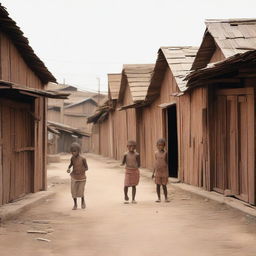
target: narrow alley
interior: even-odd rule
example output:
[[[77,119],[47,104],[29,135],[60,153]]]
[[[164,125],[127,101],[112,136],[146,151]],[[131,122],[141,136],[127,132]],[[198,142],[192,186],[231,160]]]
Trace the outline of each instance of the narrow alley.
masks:
[[[256,248],[256,224],[255,220],[226,206],[196,196],[169,185],[170,203],[155,203],[156,196],[154,182],[148,178],[142,176],[137,191],[137,198],[138,204],[123,204],[123,170],[116,161],[94,155],[88,153],[87,157],[89,168],[86,189],[86,199],[87,209],[72,211],[72,199],[70,193],[69,176],[66,172],[70,156],[63,154],[61,163],[56,163],[48,165],[48,185],[50,190],[56,191],[56,195],[21,215],[17,219],[3,223],[0,228],[0,248],[1,256],[17,255],[22,256],[27,255],[48,256],[71,255],[78,256],[82,255],[91,256],[124,256],[128,255],[141,256],[155,256],[164,255],[183,256],[187,255],[206,256],[230,255],[235,256],[255,256]],[[42,231],[46,234],[33,234],[26,232],[31,230]]]

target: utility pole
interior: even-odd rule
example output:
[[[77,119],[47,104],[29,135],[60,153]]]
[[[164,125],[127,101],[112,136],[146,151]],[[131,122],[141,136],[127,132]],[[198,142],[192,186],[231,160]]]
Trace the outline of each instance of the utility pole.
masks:
[[[98,83],[98,107],[100,104],[100,79],[101,78],[97,77]]]
[[[98,141],[99,145],[98,146],[99,150],[99,154],[101,154],[101,146],[100,148],[101,143],[99,142],[101,142],[100,129],[100,124],[98,124],[98,133],[99,137]],[[97,77],[98,83],[98,100],[97,101],[99,107],[100,104],[100,77]]]

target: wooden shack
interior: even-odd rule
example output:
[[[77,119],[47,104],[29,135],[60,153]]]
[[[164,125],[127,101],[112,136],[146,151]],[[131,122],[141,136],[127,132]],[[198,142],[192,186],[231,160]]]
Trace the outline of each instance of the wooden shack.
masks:
[[[99,106],[94,114],[89,117],[88,122],[93,124],[92,131],[91,148],[91,152],[114,158],[114,138],[113,123],[113,119],[117,104],[121,82],[122,74],[119,73],[115,74],[108,74],[108,98]]]
[[[117,110],[115,114],[113,125],[114,133],[116,137],[114,139],[114,157],[117,159],[121,159],[122,155],[127,149],[127,140],[133,140],[137,141],[137,151],[140,152],[140,147],[139,132],[138,130],[141,119],[140,114],[135,107],[139,105],[140,106],[144,104],[154,67],[154,64],[140,64],[134,65],[130,64],[128,65],[124,65],[122,75],[121,83],[117,105]]]
[[[48,154],[56,154],[62,152],[70,153],[70,147],[73,142],[78,142],[81,146],[81,152],[86,152],[83,150],[86,150],[85,146],[88,147],[88,144],[84,145],[84,143],[89,141],[90,135],[90,134],[72,126],[70,126],[65,124],[49,121],[48,122]],[[84,139],[87,138],[87,140]]]
[[[135,140],[139,142],[137,129],[139,120],[139,114],[134,107],[143,103],[145,99],[150,82],[154,66],[153,64],[140,64],[134,65],[130,64],[128,65],[124,65],[122,74],[109,75],[109,99],[91,120],[93,122],[99,120],[97,127],[97,131],[99,134],[99,153],[105,156],[112,157],[116,159],[121,159],[122,155],[127,149],[127,140]],[[138,152],[140,146],[138,142],[137,148]],[[103,118],[105,114],[106,118]]]
[[[81,131],[86,133],[89,134],[92,132],[92,124],[88,124],[87,121],[88,117],[93,113],[94,113],[97,107],[97,102],[92,98],[86,98],[78,102],[64,106],[64,113],[63,124],[68,125],[80,130]],[[91,141],[90,136],[83,136],[81,139],[81,151],[84,152],[89,152],[90,148]]]
[[[204,111],[205,124],[204,124],[206,148],[204,156],[206,159],[206,171],[208,182],[208,189],[213,190],[226,195],[231,195],[255,205],[255,112],[255,105],[254,101],[255,97],[255,52],[247,52],[251,49],[256,49],[256,20],[243,20],[210,20],[206,21],[206,31],[201,45],[192,68],[197,70],[188,76],[188,87],[193,91],[199,88],[203,88],[206,92],[204,97],[206,102],[206,107]]]
[[[87,123],[87,119],[91,114],[95,112],[97,105],[97,104],[94,99],[90,98],[86,98],[78,102],[64,106],[64,114],[63,123],[74,127],[86,132],[90,132],[91,130],[91,125]]]
[[[87,134],[92,133],[92,125],[87,123],[87,118],[94,113],[98,104],[98,93],[97,98],[95,93],[88,91],[80,91],[75,86],[67,85],[48,83],[48,89],[58,92],[70,93],[69,98],[61,101],[52,99],[48,101],[48,121],[50,121],[67,125],[86,133]],[[56,153],[63,152],[63,148],[51,143],[57,143],[58,141],[55,137],[54,133],[50,133],[49,136],[49,154],[54,151],[53,149],[61,149],[62,151],[59,152],[55,150]],[[82,152],[89,152],[91,149],[91,137],[83,136],[81,139]],[[107,96],[104,94],[100,94],[99,99],[101,103],[103,97]],[[70,139],[67,139],[67,143],[69,143]]]
[[[41,60],[37,57],[20,29],[10,17],[4,6],[0,5],[0,22],[1,26],[0,37],[0,136],[0,205],[10,202],[29,193],[46,189],[46,159],[47,137],[46,119],[47,105],[47,101],[45,97],[64,97],[66,96],[54,93],[45,91],[45,85],[50,81],[55,82],[55,78],[47,69]]]
[[[154,162],[154,152],[156,149],[156,143],[159,138],[165,138],[167,143],[169,166],[169,176],[177,178],[184,182],[195,185],[200,185],[199,173],[201,170],[202,161],[200,153],[201,142],[200,137],[201,131],[196,125],[200,121],[201,115],[196,118],[189,113],[199,111],[202,103],[201,98],[203,94],[201,91],[195,92],[191,95],[184,95],[186,89],[186,84],[183,80],[188,73],[194,60],[197,51],[197,47],[163,47],[159,49],[157,60],[144,103],[145,106],[141,105],[136,106],[140,112],[141,120],[138,127],[140,143],[140,150],[142,166],[153,170]]]

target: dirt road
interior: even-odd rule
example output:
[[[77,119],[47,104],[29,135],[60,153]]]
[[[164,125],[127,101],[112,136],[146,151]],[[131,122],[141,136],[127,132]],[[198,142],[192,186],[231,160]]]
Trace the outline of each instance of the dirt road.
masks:
[[[165,255],[182,256],[221,256],[225,255],[240,256],[256,256],[256,225],[254,220],[238,212],[221,205],[184,192],[169,186],[171,202],[158,204],[154,202],[156,198],[154,183],[143,176],[138,187],[137,196],[138,204],[123,204],[123,170],[113,161],[94,156],[89,156],[88,161],[89,166],[88,179],[86,187],[86,197],[87,209],[83,210],[72,211],[72,201],[69,189],[69,177],[65,172],[68,163],[67,156],[60,164],[50,164],[49,170],[50,187],[58,192],[53,199],[47,201],[23,214],[16,220],[5,223],[0,228],[0,256],[7,256],[63,256],[67,255],[72,256],[155,256]],[[46,231],[48,234],[28,234],[27,230],[37,230]],[[40,241],[35,238],[44,238],[50,241]]]

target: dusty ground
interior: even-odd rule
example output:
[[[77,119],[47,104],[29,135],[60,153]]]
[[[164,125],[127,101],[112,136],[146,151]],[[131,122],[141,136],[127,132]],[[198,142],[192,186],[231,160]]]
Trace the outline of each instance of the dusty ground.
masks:
[[[255,220],[227,207],[184,192],[169,186],[171,202],[158,204],[154,202],[156,198],[154,184],[148,179],[142,176],[137,195],[138,205],[124,205],[122,192],[123,178],[123,170],[113,161],[90,155],[88,162],[90,169],[88,173],[88,182],[86,186],[86,194],[87,210],[72,211],[72,202],[69,190],[69,176],[65,172],[68,162],[66,157],[60,164],[50,164],[49,169],[50,189],[56,190],[58,194],[52,199],[47,201],[25,213],[17,219],[3,224],[0,228],[0,256],[28,256],[32,255],[41,256],[61,255],[78,256],[124,256],[128,255],[139,256],[157,256],[162,255],[185,256],[216,256],[220,255],[245,256],[256,256],[256,225]],[[27,234],[27,230],[39,230],[46,231],[49,233],[39,235]],[[36,220],[46,220],[46,224],[32,223]],[[47,238],[51,242],[39,241],[34,238]]]

